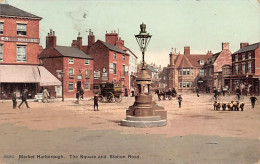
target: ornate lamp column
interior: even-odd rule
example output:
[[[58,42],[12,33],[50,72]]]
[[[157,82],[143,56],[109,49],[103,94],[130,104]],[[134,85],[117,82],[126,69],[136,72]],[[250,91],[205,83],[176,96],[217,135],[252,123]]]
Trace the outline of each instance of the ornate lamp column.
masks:
[[[140,26],[141,31],[138,35],[134,35],[137,41],[142,52],[142,68],[137,74],[136,82],[138,87],[138,92],[136,97],[135,95],[135,100],[134,105],[130,106],[126,112],[126,118],[125,120],[121,120],[121,125],[125,126],[136,127],[148,127],[165,126],[167,123],[167,111],[165,111],[163,107],[160,107],[155,104],[156,103],[152,101],[152,96],[150,88],[151,84],[152,83],[151,78],[147,71],[145,67],[145,63],[144,56],[146,48],[152,36],[148,33],[146,31],[146,26],[143,22]]]

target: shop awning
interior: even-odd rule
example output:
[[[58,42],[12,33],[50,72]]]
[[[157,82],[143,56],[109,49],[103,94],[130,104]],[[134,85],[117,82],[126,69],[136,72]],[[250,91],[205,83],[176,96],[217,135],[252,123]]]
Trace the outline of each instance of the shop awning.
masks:
[[[42,66],[21,65],[0,65],[0,83],[39,83],[40,86],[57,86],[61,85],[61,82],[46,69]]]

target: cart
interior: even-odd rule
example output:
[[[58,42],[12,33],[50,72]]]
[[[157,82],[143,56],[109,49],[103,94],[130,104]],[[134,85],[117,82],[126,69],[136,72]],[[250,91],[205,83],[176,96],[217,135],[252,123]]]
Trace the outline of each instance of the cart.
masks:
[[[122,100],[122,84],[120,83],[110,82],[106,82],[108,83],[104,83],[100,84],[100,86],[99,99],[100,102],[113,102],[113,101],[117,102],[121,102]]]

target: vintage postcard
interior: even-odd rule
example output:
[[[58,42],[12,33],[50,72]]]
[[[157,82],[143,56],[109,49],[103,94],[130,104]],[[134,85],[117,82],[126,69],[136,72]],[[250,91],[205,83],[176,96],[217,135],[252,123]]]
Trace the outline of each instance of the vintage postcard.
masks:
[[[149,164],[260,164],[260,32],[260,0],[109,0],[0,0],[0,164]]]

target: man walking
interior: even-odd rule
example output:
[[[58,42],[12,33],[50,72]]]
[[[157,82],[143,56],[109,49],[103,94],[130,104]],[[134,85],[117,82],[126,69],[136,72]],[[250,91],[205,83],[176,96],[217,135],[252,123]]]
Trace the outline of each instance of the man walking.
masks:
[[[240,100],[241,91],[238,86],[236,90],[237,99]]]
[[[25,103],[27,108],[31,108],[28,106],[27,99],[27,95],[28,97],[27,92],[27,90],[25,89],[22,94],[22,101],[19,105],[18,107],[20,110],[21,105],[24,103]]]
[[[79,89],[76,93],[76,99],[75,104],[79,104],[80,93]]]
[[[12,94],[13,108],[14,109],[16,109],[17,105],[17,99],[15,90]]]
[[[254,108],[255,104],[255,103],[257,99],[254,95],[254,94],[250,97],[252,108]]]
[[[199,97],[199,88],[197,86],[196,89],[197,97]]]
[[[98,96],[99,95],[95,94],[94,99],[94,112],[95,110],[96,112],[95,107],[97,107],[97,111],[99,111],[98,108]]]
[[[43,103],[47,102],[48,103],[49,103],[48,98],[49,97],[49,93],[47,89],[45,88],[43,91]]]
[[[182,98],[180,94],[178,97],[179,108],[181,108],[181,106]]]

